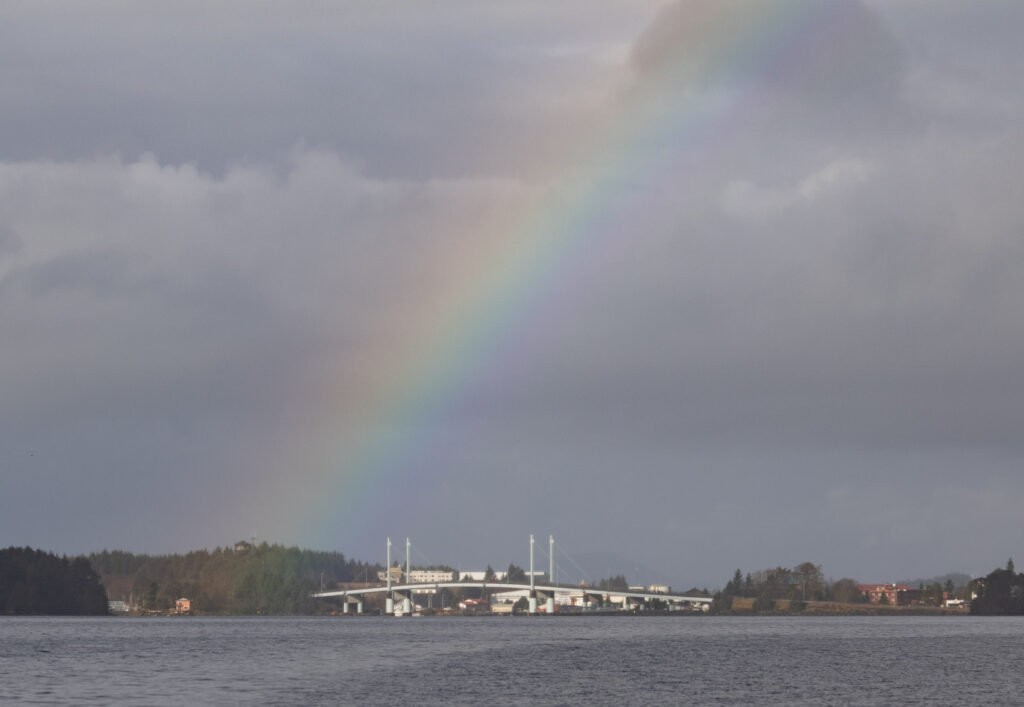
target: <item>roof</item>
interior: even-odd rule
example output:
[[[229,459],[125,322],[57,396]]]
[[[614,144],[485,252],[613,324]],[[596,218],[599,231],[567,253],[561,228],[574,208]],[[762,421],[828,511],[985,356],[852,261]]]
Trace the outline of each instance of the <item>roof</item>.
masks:
[[[906,584],[886,583],[879,584],[858,584],[857,587],[859,591],[909,591],[913,588]]]

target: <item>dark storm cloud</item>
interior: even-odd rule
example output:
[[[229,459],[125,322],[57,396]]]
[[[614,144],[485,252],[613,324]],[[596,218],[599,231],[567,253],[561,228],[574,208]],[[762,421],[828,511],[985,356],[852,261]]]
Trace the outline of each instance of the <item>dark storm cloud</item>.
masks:
[[[727,17],[748,7],[742,2],[677,2],[639,14],[633,4],[495,7],[456,2],[443,22],[434,7],[372,3],[282,11],[274,5],[174,5],[153,14],[130,5],[42,4],[5,12],[0,49],[3,145],[0,150],[0,446],[8,456],[0,473],[0,535],[9,542],[76,551],[120,544],[145,551],[227,543],[250,533],[379,559],[380,537],[410,534],[434,560],[486,565],[525,561],[525,533],[554,532],[567,549],[608,550],[664,572],[664,581],[716,586],[735,570],[813,560],[833,573],[880,581],[957,569],[985,573],[1020,544],[1022,327],[1024,206],[1017,194],[1024,158],[1014,5],[906,2],[834,4],[835,37],[793,32],[773,61],[723,73],[712,57],[730,39]],[[706,146],[668,128],[657,174],[639,173],[595,215],[613,234],[587,240],[529,315],[499,333],[492,359],[474,362],[470,377],[416,426],[426,443],[399,473],[419,486],[400,517],[382,513],[355,529],[336,517],[321,534],[297,529],[269,508],[236,508],[249,485],[280,474],[301,480],[306,468],[275,467],[277,447],[305,449],[312,441],[283,422],[307,413],[300,391],[319,389],[363,349],[401,338],[403,326],[435,332],[438,322],[406,320],[424,296],[448,284],[437,258],[474,253],[492,224],[518,223],[557,190],[574,137],[597,116],[632,109],[631,99],[684,90],[714,106],[729,91],[762,113],[722,116]]]
[[[1021,97],[1003,92],[1020,51],[1008,40],[982,53],[1000,58],[968,107],[935,94],[962,84],[925,50],[949,47],[915,34],[902,38],[855,2],[844,5],[850,55],[824,53],[806,81],[769,80],[767,90],[778,92],[774,118],[746,121],[699,171],[673,171],[671,189],[660,185],[635,198],[647,208],[623,247],[558,315],[549,314],[534,354],[543,364],[509,381],[509,368],[494,369],[491,390],[503,403],[499,414],[485,394],[465,404],[467,420],[495,414],[508,424],[488,448],[523,449],[523,439],[541,440],[515,472],[516,481],[548,490],[545,515],[563,520],[559,532],[570,534],[613,496],[618,500],[608,526],[595,530],[595,540],[648,532],[713,538],[719,550],[746,565],[776,552],[791,558],[822,552],[845,559],[831,571],[878,577],[908,559],[884,559],[886,542],[910,532],[917,562],[939,565],[958,555],[966,564],[992,549],[962,538],[945,520],[961,509],[1003,548],[1019,541],[1013,501],[1021,490],[1016,466],[1024,455],[1020,433],[1023,330],[1015,309],[1024,296],[1024,249],[1019,242],[1024,212],[1012,192],[1019,180]],[[659,14],[632,53],[642,89],[655,92],[665,84],[664,65],[680,72],[668,90],[730,91],[770,74],[718,74],[703,39],[690,43],[690,18],[724,13],[736,5],[679,2]],[[889,13],[913,18],[920,7],[896,3]],[[737,524],[736,533],[720,533],[723,522]],[[807,540],[805,528],[813,527],[820,543]],[[710,560],[698,549],[680,554]],[[974,14],[960,4],[955,15]]]

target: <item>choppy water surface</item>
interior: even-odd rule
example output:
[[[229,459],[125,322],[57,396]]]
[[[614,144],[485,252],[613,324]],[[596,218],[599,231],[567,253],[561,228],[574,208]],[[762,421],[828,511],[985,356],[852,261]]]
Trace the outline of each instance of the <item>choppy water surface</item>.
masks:
[[[597,704],[1017,704],[1024,703],[1024,618],[925,617],[817,618],[621,617],[553,618],[243,618],[89,619],[0,617],[0,702],[24,704],[329,704],[364,703],[584,705]]]

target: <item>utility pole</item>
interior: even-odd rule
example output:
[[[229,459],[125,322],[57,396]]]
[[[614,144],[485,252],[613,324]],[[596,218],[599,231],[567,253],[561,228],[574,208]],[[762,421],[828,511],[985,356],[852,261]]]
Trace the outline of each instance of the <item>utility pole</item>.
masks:
[[[406,583],[411,584],[410,560],[411,552],[411,543],[409,538],[407,536],[406,541]]]

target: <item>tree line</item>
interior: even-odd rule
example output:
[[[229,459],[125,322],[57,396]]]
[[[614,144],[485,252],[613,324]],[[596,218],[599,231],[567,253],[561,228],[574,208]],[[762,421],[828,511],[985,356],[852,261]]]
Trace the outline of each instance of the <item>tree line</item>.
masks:
[[[862,601],[863,598],[855,580],[846,577],[831,583],[825,580],[821,565],[805,562],[793,568],[780,567],[743,574],[739,568],[721,591],[715,594],[712,610],[721,613],[726,613],[731,610],[733,597],[754,598],[754,611],[771,610],[778,600],[788,600],[792,608],[800,608],[802,602],[831,600],[846,603]]]
[[[1011,557],[1005,568],[994,570],[985,577],[972,580],[970,586],[974,597],[971,602],[971,613],[981,615],[1024,615],[1024,573],[1016,573]]]
[[[718,613],[731,612],[734,598],[754,599],[752,610],[757,611],[771,611],[781,599],[787,601],[789,611],[802,611],[807,602],[831,602],[845,604],[869,603],[870,599],[866,592],[862,592],[856,580],[846,577],[833,581],[825,579],[821,565],[805,562],[792,568],[778,567],[745,574],[738,568],[722,590],[714,595],[712,610]],[[959,587],[954,583],[953,578],[967,580],[967,575],[949,574],[934,579],[897,583],[911,585],[918,584],[914,600],[917,605],[940,607],[946,598],[968,598],[974,583],[983,580],[975,580],[969,584],[963,581]],[[898,596],[882,594],[880,604],[895,604]]]
[[[0,613],[11,615],[45,614],[50,615],[102,615],[108,613],[107,595],[98,575],[88,560],[82,557],[69,558],[30,548],[9,547],[0,551]]]

